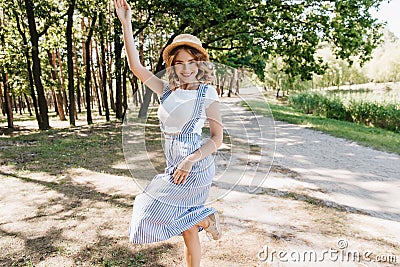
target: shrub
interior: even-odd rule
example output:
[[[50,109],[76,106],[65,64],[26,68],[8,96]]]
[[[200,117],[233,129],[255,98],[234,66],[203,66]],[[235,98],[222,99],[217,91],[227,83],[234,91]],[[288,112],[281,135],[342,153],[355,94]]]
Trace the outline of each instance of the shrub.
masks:
[[[351,99],[345,104],[343,99],[339,96],[331,94],[329,95],[313,92],[303,92],[296,95],[291,95],[288,100],[289,105],[300,110],[304,113],[318,115],[328,118],[359,123],[371,126],[382,128],[396,132],[400,132],[400,104],[396,103],[381,103],[374,101],[368,101]]]

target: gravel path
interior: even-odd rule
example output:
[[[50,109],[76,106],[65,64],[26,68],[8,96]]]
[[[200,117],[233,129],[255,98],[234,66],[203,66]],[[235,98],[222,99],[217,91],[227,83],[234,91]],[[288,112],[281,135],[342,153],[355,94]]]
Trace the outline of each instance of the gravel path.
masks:
[[[272,121],[272,118],[260,118],[236,104],[241,99],[237,98],[223,101],[223,111],[224,123],[228,128],[228,132],[236,137],[247,141],[247,144],[256,144],[263,148],[258,160],[264,167],[273,166],[290,171],[292,178],[297,181],[291,185],[287,185],[290,189],[307,193],[311,197],[329,201],[332,205],[336,205],[373,216],[400,222],[400,167],[400,155],[388,153],[361,146],[353,142],[331,136],[305,127],[282,122]],[[242,99],[246,101],[261,98],[253,89],[247,89],[241,95]],[[267,187],[271,185],[267,179],[263,185]],[[272,173],[276,169],[272,168]]]
[[[276,126],[277,130],[277,148],[275,156],[275,164],[288,168],[297,174],[295,178],[301,182],[298,188],[303,189],[311,196],[333,202],[340,206],[344,206],[351,210],[355,210],[376,217],[400,222],[400,155],[379,151],[342,139],[333,137],[329,135],[302,127],[279,122]]]

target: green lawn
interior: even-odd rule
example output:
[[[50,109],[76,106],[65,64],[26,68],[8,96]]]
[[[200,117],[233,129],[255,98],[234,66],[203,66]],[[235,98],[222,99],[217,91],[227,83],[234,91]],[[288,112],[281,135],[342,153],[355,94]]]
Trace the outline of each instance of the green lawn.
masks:
[[[344,138],[358,143],[358,144],[389,152],[400,154],[400,134],[378,128],[370,127],[358,124],[315,116],[314,115],[304,114],[300,111],[282,104],[269,104],[271,111],[267,109],[265,103],[256,101],[253,101],[243,105],[250,106],[253,111],[260,114],[268,115],[272,112],[275,120],[288,122],[294,124],[305,125],[311,129],[315,129],[334,136]]]
[[[66,169],[80,167],[119,175],[122,174],[129,174],[128,170],[120,170],[110,167],[115,163],[124,160],[122,149],[121,132],[121,123],[117,122],[103,123],[96,123],[90,126],[85,126],[61,129],[52,129],[45,131],[34,130],[25,132],[21,134],[16,133],[10,136],[6,135],[0,136],[0,164],[5,165],[13,165],[19,170],[40,171],[55,175],[63,174]]]

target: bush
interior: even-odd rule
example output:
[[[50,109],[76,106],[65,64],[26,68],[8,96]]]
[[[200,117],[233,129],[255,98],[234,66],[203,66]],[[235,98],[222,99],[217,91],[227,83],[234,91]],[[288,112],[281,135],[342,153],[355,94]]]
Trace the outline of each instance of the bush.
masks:
[[[361,100],[350,100],[346,106],[340,97],[333,95],[326,95],[314,92],[304,92],[289,97],[289,105],[300,110],[304,113],[318,115],[328,118],[365,124],[366,125],[382,128],[396,132],[400,132],[400,104],[390,104],[374,102],[369,102]]]
[[[324,115],[328,118],[340,120],[344,121],[348,121],[352,122],[353,120],[351,115],[349,111],[348,111],[343,103],[339,97],[335,97],[331,98],[325,97],[325,101],[324,105],[325,113]]]

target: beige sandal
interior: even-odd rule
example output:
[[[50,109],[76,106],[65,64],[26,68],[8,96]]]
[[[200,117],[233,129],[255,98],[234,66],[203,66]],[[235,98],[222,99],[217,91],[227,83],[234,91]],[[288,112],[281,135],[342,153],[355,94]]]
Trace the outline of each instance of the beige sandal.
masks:
[[[218,212],[216,212],[208,216],[209,225],[208,227],[204,229],[207,233],[208,237],[211,239],[210,234],[212,237],[212,239],[217,240],[221,238],[222,234],[222,232],[220,226],[220,220]]]

